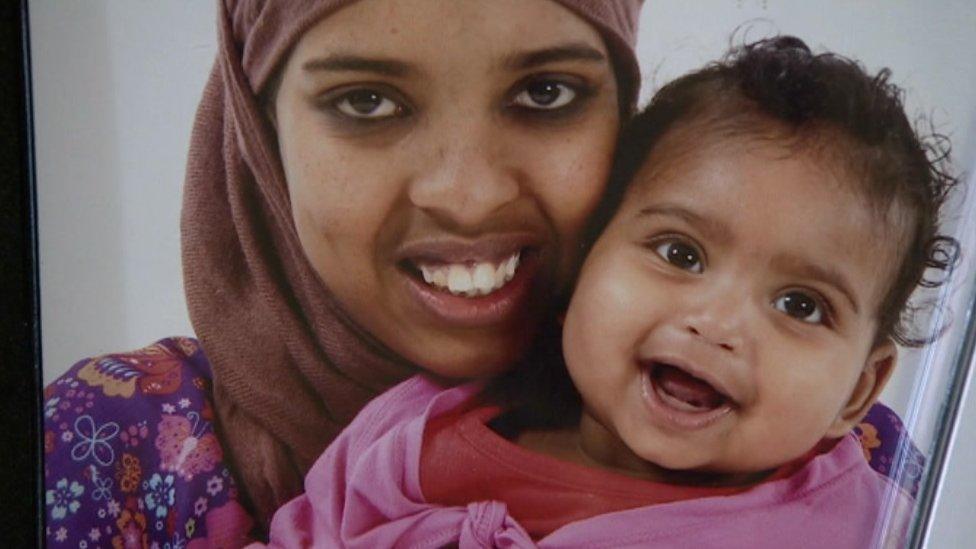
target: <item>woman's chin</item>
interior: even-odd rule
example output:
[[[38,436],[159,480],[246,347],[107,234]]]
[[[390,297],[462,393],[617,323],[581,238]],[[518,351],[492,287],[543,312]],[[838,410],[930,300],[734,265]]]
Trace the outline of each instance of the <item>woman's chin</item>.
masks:
[[[413,362],[430,374],[448,380],[461,380],[489,378],[503,373],[512,367],[525,351],[528,344],[527,340],[520,341],[510,338],[497,340],[493,343],[489,342],[468,343],[458,341],[433,344],[423,349],[417,349],[418,353]]]

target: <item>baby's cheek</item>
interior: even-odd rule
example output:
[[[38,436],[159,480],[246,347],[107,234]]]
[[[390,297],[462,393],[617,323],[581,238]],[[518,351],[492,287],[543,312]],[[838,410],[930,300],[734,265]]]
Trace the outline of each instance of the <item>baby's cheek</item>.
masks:
[[[626,385],[629,371],[634,365],[634,350],[648,331],[654,308],[645,303],[646,296],[642,296],[632,274],[621,268],[621,263],[609,255],[601,255],[588,262],[574,293],[564,327],[564,350],[567,362],[571,369],[582,370],[595,370],[601,383]],[[588,389],[581,387],[585,394]]]
[[[599,299],[599,285],[592,284],[596,280],[590,279],[581,280],[575,291],[564,323],[563,346],[565,360],[575,381],[584,394],[593,389],[590,381],[597,373],[597,365],[601,365],[605,368],[614,361],[615,349],[619,343],[614,334],[619,327],[615,322],[613,308],[608,306],[607,302]]]
[[[591,341],[609,343],[613,340],[615,334],[621,327],[622,320],[619,306],[613,296],[608,294],[610,290],[601,278],[603,273],[595,273],[591,270],[585,278],[581,279],[573,294],[570,307],[567,313],[566,328],[575,341],[591,343]]]
[[[781,463],[772,463],[778,465],[799,457],[812,448],[817,442],[821,440],[835,417],[837,412],[831,401],[809,392],[800,393],[794,398],[784,398],[765,411],[763,437],[768,439],[768,446],[771,458],[778,456]]]

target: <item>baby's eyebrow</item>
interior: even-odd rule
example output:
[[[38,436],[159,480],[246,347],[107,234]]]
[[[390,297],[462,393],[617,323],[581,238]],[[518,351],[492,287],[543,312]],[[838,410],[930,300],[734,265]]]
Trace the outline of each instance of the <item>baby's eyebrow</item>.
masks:
[[[705,233],[708,238],[723,244],[731,243],[734,239],[734,235],[729,226],[720,220],[709,216],[702,215],[692,210],[680,205],[672,203],[662,203],[645,207],[639,211],[638,217],[649,216],[660,216],[675,217],[682,220]]]
[[[850,302],[855,314],[860,314],[859,306],[851,286],[842,272],[829,266],[815,263],[797,255],[789,254],[780,254],[773,258],[772,265],[817,280],[834,287]]]

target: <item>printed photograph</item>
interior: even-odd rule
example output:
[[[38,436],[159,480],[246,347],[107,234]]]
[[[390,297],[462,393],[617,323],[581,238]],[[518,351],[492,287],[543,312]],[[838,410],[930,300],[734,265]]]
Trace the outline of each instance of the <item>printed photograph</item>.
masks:
[[[43,370],[43,531],[46,547],[838,547],[962,547],[976,534],[967,502],[976,494],[976,402],[966,393],[976,342],[976,9],[969,1],[621,0],[249,0],[71,3],[30,0],[29,23]]]

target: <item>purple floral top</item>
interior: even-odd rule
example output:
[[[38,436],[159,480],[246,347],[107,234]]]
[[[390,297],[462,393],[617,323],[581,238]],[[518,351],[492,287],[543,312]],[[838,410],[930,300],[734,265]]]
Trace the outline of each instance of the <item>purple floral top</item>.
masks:
[[[238,491],[214,432],[210,366],[194,339],[169,338],[132,353],[108,355],[79,362],[46,389],[44,412],[45,493],[47,546],[89,549],[98,547],[171,549],[203,547],[239,547],[247,543],[254,522],[238,501]]]
[[[46,388],[44,410],[45,497],[47,546],[51,548],[142,548],[171,549],[213,547],[237,548],[254,539],[254,521],[238,501],[238,491],[213,428],[212,371],[196,340],[170,337],[138,351],[83,360]],[[876,405],[857,429],[866,458],[874,469],[889,476],[900,445],[909,465],[899,480],[909,493],[915,495],[925,460],[909,441],[901,437],[903,426],[896,414],[882,405]]]

